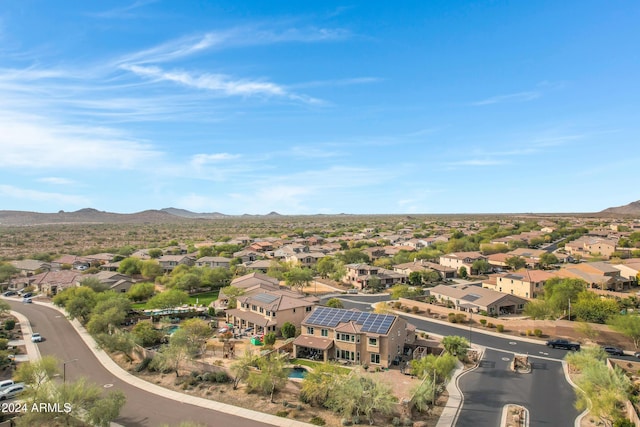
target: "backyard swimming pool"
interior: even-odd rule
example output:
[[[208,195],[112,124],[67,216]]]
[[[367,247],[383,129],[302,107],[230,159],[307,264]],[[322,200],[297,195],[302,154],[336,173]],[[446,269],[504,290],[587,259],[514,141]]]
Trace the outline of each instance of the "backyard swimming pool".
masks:
[[[290,369],[288,377],[290,378],[301,379],[305,378],[307,371],[305,368],[299,367],[294,367]]]

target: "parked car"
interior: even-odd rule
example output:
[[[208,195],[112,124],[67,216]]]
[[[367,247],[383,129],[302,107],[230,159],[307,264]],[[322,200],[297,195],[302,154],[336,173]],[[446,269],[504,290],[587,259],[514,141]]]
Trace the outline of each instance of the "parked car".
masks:
[[[16,384],[13,380],[2,380],[4,381],[0,381],[0,392],[1,392],[10,387]]]
[[[555,340],[550,340],[546,342],[546,346],[553,348],[560,348],[568,350],[576,351],[580,350],[580,344],[575,342],[571,342],[565,339],[553,339]]]
[[[23,298],[22,302],[25,303],[32,303],[32,298],[28,297],[24,297],[26,298]]]
[[[621,349],[616,347],[610,346],[603,346],[602,348],[607,354],[617,356],[622,356],[624,355],[624,351]]]
[[[13,291],[7,291],[3,293],[3,296],[7,297],[17,295],[17,292]]]
[[[25,298],[30,298],[34,295],[30,292],[27,292],[22,295],[24,299]]]
[[[1,401],[13,398],[19,395],[24,391],[25,387],[24,383],[19,383],[8,387],[4,390],[0,392],[0,401]]]
[[[42,342],[43,339],[40,333],[32,333],[31,340],[31,341],[35,343],[36,342]]]

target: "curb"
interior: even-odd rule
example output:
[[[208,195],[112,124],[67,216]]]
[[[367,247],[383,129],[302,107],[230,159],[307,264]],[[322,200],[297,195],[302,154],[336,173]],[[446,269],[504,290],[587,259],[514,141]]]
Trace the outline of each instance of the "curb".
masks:
[[[39,349],[36,344],[32,342],[30,337],[33,332],[31,327],[30,322],[27,317],[20,313],[14,311],[10,311],[11,315],[17,318],[20,324],[24,342],[25,347],[29,360],[39,360],[41,357]],[[28,339],[24,338],[28,336]]]
[[[107,353],[100,349],[95,341],[77,319],[70,321],[73,327],[87,346],[94,354],[100,363],[110,372],[120,380],[145,391],[173,400],[177,403],[184,403],[260,422],[271,425],[282,427],[305,427],[311,425],[300,421],[288,419],[252,410],[194,396],[184,394],[147,382],[124,370],[111,359]],[[60,312],[68,318],[66,311],[50,303],[34,302],[34,303],[52,308]]]

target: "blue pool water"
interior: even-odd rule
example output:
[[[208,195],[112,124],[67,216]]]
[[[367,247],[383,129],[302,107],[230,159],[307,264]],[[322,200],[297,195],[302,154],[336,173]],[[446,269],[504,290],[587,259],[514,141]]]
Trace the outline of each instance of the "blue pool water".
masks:
[[[171,335],[177,330],[181,327],[180,326],[174,325],[172,326],[171,326],[167,329],[167,333],[170,335]]]
[[[288,377],[291,378],[302,379],[306,377],[307,371],[306,369],[298,367],[295,367],[290,370]]]

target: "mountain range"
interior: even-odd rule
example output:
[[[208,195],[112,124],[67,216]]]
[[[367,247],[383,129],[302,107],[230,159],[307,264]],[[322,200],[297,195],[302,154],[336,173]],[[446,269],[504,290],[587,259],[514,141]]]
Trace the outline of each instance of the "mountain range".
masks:
[[[0,210],[0,225],[15,226],[82,223],[86,224],[111,223],[131,224],[156,223],[165,223],[182,222],[192,220],[205,220],[235,218],[275,218],[284,216],[276,212],[271,212],[265,215],[227,215],[219,212],[205,213],[198,213],[183,209],[170,207],[157,210],[148,210],[127,214],[115,213],[86,208],[71,212],[60,211],[56,213],[45,213],[8,210]],[[616,217],[621,216],[640,216],[640,200],[622,206],[608,208],[599,212],[591,214],[582,213],[577,215],[591,215],[599,217],[608,216]],[[338,216],[343,216],[348,214],[339,214]]]

